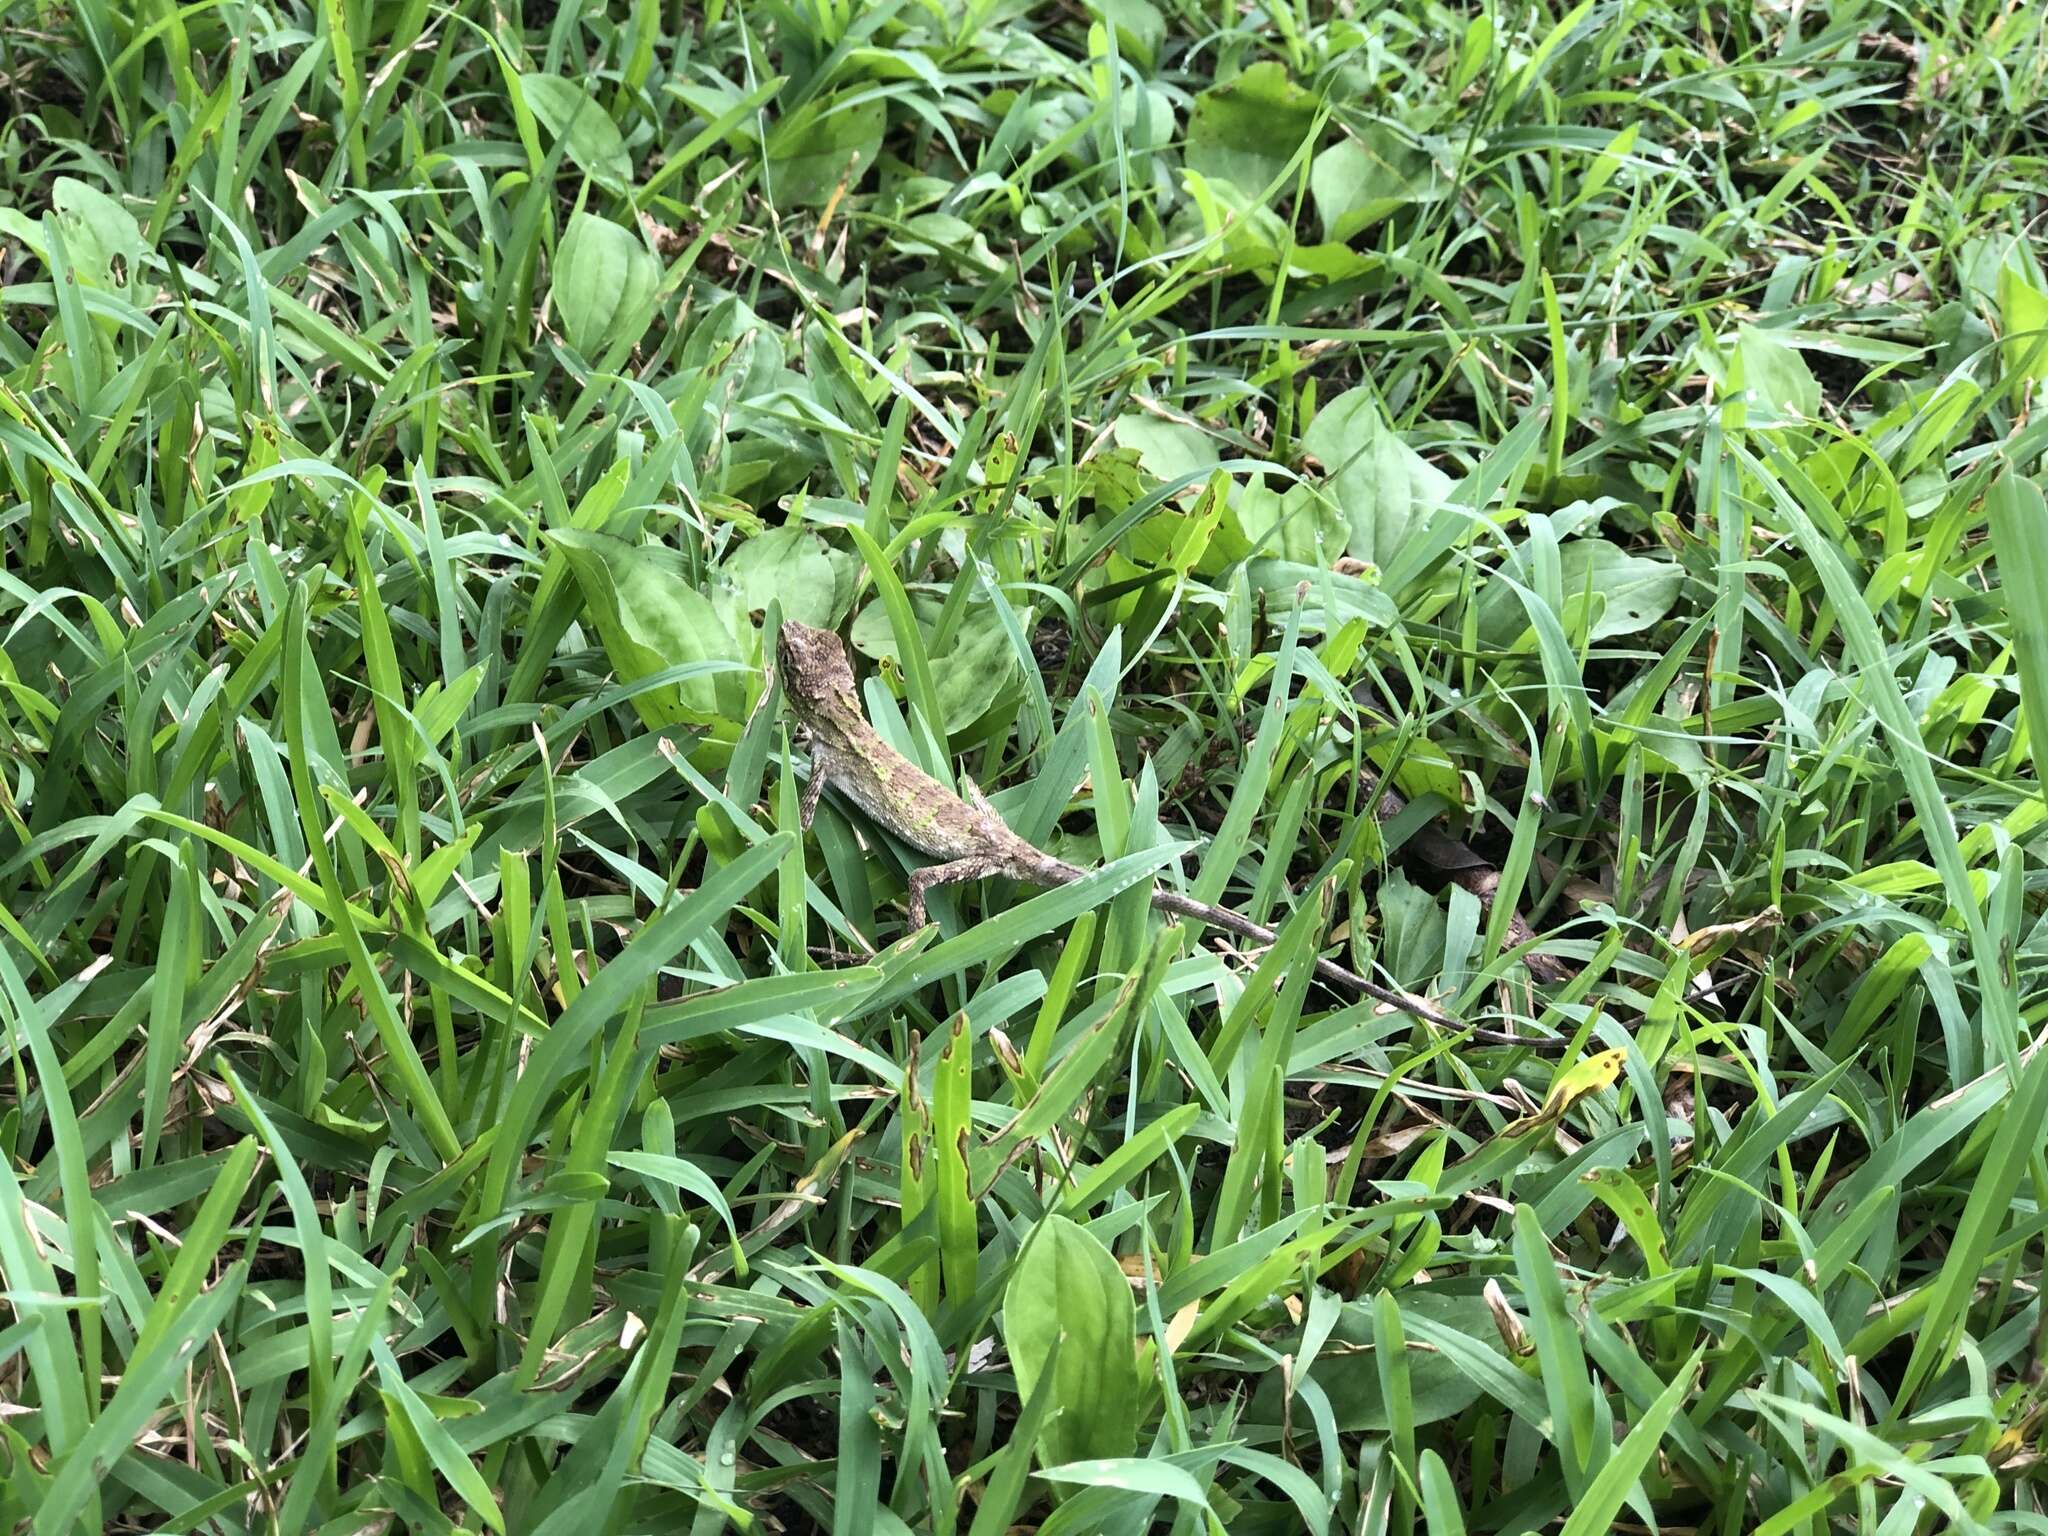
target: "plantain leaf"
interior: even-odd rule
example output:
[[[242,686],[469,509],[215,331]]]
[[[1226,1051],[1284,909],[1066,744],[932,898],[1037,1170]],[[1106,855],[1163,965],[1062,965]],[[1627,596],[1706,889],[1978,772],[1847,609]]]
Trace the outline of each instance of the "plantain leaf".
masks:
[[[133,281],[145,246],[139,222],[124,206],[97,188],[71,177],[57,177],[51,187],[51,209],[64,237],[65,246],[75,270],[94,286],[109,290],[126,289]]]
[[[647,303],[660,284],[661,264],[631,232],[605,219],[581,211],[572,216],[556,252],[551,289],[551,304],[571,345],[587,357],[595,357],[619,338],[636,343],[652,317]]]
[[[613,190],[624,190],[632,175],[632,162],[619,129],[602,104],[590,96],[581,84],[551,74],[531,73],[520,76],[520,88],[532,113],[557,139],[566,136],[568,157],[601,185]]]
[[[1228,181],[1248,197],[1258,198],[1277,178],[1315,126],[1317,107],[1315,96],[1290,80],[1283,65],[1270,59],[1252,65],[1229,81],[1199,93],[1188,118],[1186,167],[1204,177]]]
[[[1418,538],[1443,511],[1452,482],[1399,437],[1388,424],[1373,391],[1358,387],[1334,398],[1318,412],[1303,436],[1303,448],[1323,464],[1327,477],[1324,488],[1349,525],[1348,555],[1386,569],[1410,540]]]
[[[717,570],[713,599],[730,631],[737,636],[759,626],[771,601],[780,601],[782,616],[818,627],[831,627],[839,615],[839,574],[825,541],[805,528],[777,528],[739,545]]]
[[[2048,658],[2048,502],[2037,482],[2009,471],[1994,482],[1987,496],[1992,538],[2020,685],[2022,716],[2038,785],[2048,794],[2048,789]]]
[[[1016,1265],[1004,1294],[1003,1331],[1022,1398],[1031,1401],[1050,1361],[1051,1420],[1040,1433],[1038,1448],[1044,1466],[1128,1456],[1135,1445],[1139,1380],[1135,1349],[1135,1307],[1127,1279],[1108,1249],[1086,1229],[1062,1216],[1049,1216]]]
[[[1018,660],[1000,616],[985,603],[971,606],[955,629],[952,645],[930,658],[936,696],[948,733],[962,729],[987,712],[1017,675]],[[878,600],[869,604],[854,621],[849,634],[854,648],[877,660],[888,659],[901,663],[900,651],[885,606]],[[938,619],[939,600],[922,593],[912,596],[911,605],[921,627],[928,635]]]
[[[621,681],[632,682],[689,662],[709,664],[703,673],[633,695],[633,705],[650,728],[739,720],[745,708],[740,649],[713,605],[657,547],[636,545],[588,530],[557,529],[545,536],[566,555],[611,663]]]

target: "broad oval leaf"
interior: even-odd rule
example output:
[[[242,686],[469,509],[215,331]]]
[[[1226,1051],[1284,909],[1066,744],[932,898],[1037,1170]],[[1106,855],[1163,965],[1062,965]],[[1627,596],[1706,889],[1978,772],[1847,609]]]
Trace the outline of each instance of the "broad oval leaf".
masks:
[[[1590,593],[1596,598],[1588,639],[1596,641],[1641,632],[1665,618],[1676,604],[1685,577],[1682,568],[1671,562],[1633,555],[1606,540],[1582,539],[1565,542],[1559,556],[1562,586],[1568,613]],[[1580,626],[1569,623],[1568,631],[1577,637]]]
[[[566,136],[566,151],[570,159],[600,184],[617,191],[625,188],[632,174],[632,163],[619,129],[600,102],[592,98],[579,83],[541,72],[521,75],[520,87],[527,104],[537,119],[558,139]]]
[[[1743,392],[1754,412],[1748,419],[1752,426],[1765,427],[1818,418],[1821,413],[1820,387],[1797,348],[1777,333],[1754,327],[1743,327],[1734,348],[1735,368],[1730,388]]]
[[[1347,549],[1349,528],[1329,497],[1319,494],[1315,487],[1299,483],[1275,491],[1262,476],[1243,485],[1224,515],[1217,543],[1234,559],[1255,555],[1304,566],[1327,568]]]
[[[552,307],[571,345],[587,357],[595,357],[630,328],[630,341],[637,341],[652,316],[644,307],[661,280],[660,263],[630,231],[587,212],[574,214],[556,251],[551,292]]]
[[[1438,201],[1447,193],[1447,179],[1439,175],[1429,156],[1384,126],[1374,124],[1360,138],[1340,140],[1317,155],[1310,169],[1310,188],[1326,241],[1344,241],[1411,203]]]
[[[2038,783],[2048,793],[2048,599],[2048,503],[2037,481],[2006,471],[1994,483],[1985,497],[2000,584],[1999,595],[2005,608],[2020,685],[2021,713]]]
[[[938,702],[945,717],[943,725],[948,734],[964,728],[989,710],[1017,675],[1018,660],[999,615],[985,603],[971,606],[955,628],[951,645],[930,657]],[[855,619],[849,634],[854,648],[875,660],[902,660],[884,605],[878,600],[870,603]],[[912,595],[912,609],[927,637],[938,617],[940,600],[921,593]]]
[[[123,289],[133,281],[144,246],[142,230],[134,216],[116,200],[91,185],[71,177],[58,177],[51,186],[51,206],[73,268],[92,285],[109,290]]]
[[[1581,538],[1564,541],[1558,552],[1562,609],[1557,618],[1572,640],[1598,641],[1639,632],[1664,619],[1675,605],[1684,582],[1683,569],[1670,562],[1634,555],[1605,539]],[[1519,595],[1505,582],[1495,580],[1480,597],[1479,634],[1488,645],[1507,646],[1528,633],[1530,619]]]
[[[1050,1215],[1015,1267],[1004,1294],[1003,1333],[1022,1397],[1029,1401],[1058,1342],[1049,1386],[1053,1416],[1041,1433],[1038,1446],[1043,1466],[1127,1457],[1135,1446],[1140,1382],[1136,1360],[1135,1307],[1127,1278],[1107,1248],[1093,1234],[1067,1218]]]
[[[2029,282],[2009,264],[1998,269],[1997,294],[2001,327],[2007,339],[2007,370],[2016,407],[2022,405],[2048,375],[2048,296]]]
[[[1325,491],[1333,496],[1350,529],[1348,553],[1354,558],[1389,569],[1407,542],[1421,535],[1435,517],[1442,515],[1452,482],[1398,436],[1388,424],[1371,389],[1357,388],[1336,397],[1319,411],[1302,437],[1303,447],[1325,467]]]
[[[1212,469],[1221,459],[1216,439],[1193,425],[1134,411],[1118,418],[1112,428],[1116,444],[1137,454],[1142,467],[1164,483]]]
[[[842,185],[852,188],[878,156],[886,123],[886,106],[880,97],[868,96],[860,100],[811,103],[782,121],[769,135],[766,170],[768,191],[777,207],[814,207],[826,203]]]
[[[1226,83],[1205,90],[1196,97],[1189,117],[1185,164],[1201,176],[1229,181],[1248,197],[1257,198],[1279,175],[1315,126],[1317,98],[1290,80],[1283,65],[1273,60],[1256,63]]]
[[[739,543],[717,570],[715,599],[734,635],[743,635],[747,627],[758,628],[771,600],[780,601],[782,617],[818,627],[831,627],[838,616],[838,571],[822,538],[807,529],[786,526]]]
[[[1119,53],[1148,71],[1156,64],[1166,36],[1166,23],[1159,9],[1148,0],[1097,0],[1093,8],[1103,21],[1114,27]]]
[[[553,530],[545,536],[565,553],[612,665],[622,681],[631,682],[688,662],[742,662],[738,647],[715,608],[660,551],[587,530]],[[739,720],[744,709],[744,683],[738,670],[709,672],[634,695],[633,706],[650,728]]]

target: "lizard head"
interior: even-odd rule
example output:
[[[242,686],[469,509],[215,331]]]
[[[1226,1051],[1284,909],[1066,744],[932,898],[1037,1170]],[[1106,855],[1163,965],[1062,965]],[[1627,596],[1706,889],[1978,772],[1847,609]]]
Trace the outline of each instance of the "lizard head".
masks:
[[[777,636],[777,668],[784,687],[795,699],[812,704],[841,701],[857,711],[854,676],[841,640],[835,633],[793,621],[783,622]]]

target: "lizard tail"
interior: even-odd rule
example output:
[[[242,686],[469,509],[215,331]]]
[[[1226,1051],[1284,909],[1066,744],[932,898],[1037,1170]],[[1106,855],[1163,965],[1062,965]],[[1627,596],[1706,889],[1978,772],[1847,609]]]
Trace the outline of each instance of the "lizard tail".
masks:
[[[1152,904],[1157,910],[1220,928],[1257,943],[1271,944],[1277,936],[1274,931],[1227,908],[1201,903],[1165,887],[1156,887],[1152,893]]]
[[[1227,908],[1205,904],[1160,887],[1153,892],[1152,903],[1159,910],[1222,929],[1259,944],[1272,944],[1277,936],[1275,931]],[[1437,1025],[1455,1029],[1463,1027],[1417,1000],[1381,987],[1330,961],[1318,958],[1315,963],[1316,974],[1350,993],[1374,998]]]
[[[1318,976],[1355,996],[1366,996],[1441,1028],[1469,1033],[1482,1043],[1515,1046],[1542,1052],[1561,1051],[1568,1042],[1467,1026],[1411,996],[1378,985],[1330,961],[1319,958],[1313,963]],[[1227,908],[1201,903],[1164,887],[1153,889],[1152,904],[1157,910],[1222,929],[1256,943],[1269,945],[1277,938],[1275,931]]]

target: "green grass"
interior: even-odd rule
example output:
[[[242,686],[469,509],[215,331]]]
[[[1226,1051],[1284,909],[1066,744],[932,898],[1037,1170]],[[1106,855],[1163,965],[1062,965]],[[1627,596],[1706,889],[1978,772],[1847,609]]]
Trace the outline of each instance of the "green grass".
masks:
[[[1264,1533],[2045,1531],[2048,885],[2047,279],[2048,39],[2028,6],[1213,6],[1163,0],[562,6],[416,0],[15,0],[0,8],[0,1531]],[[904,932],[905,851],[837,806],[798,827],[805,760],[760,663],[782,616],[849,634],[883,734],[1093,875],[1052,893],[987,882],[935,894],[936,931]],[[1564,1054],[1478,1045],[1312,985],[1315,952]],[[1279,942],[1240,953],[1149,913],[1155,879],[1270,921]]]

